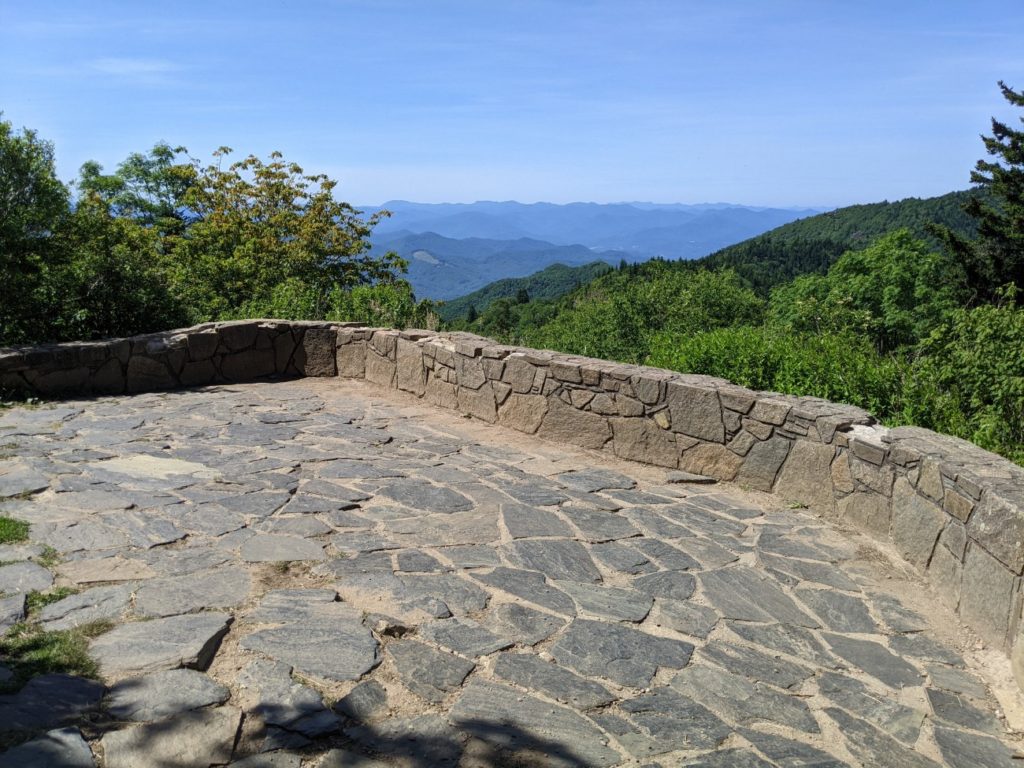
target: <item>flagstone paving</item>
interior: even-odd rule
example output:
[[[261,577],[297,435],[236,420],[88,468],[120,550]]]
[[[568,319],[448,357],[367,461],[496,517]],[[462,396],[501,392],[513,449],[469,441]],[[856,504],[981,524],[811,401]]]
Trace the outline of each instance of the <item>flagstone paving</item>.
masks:
[[[0,411],[0,513],[31,523],[29,543],[0,547],[0,632],[25,619],[53,632],[109,621],[89,643],[101,680],[93,682],[52,670],[22,685],[25,658],[0,658],[0,768],[34,766],[322,766],[777,766],[1012,766],[1021,747],[972,652],[949,612],[908,573],[867,541],[767,496],[688,475],[614,460],[468,421],[360,383],[309,379],[82,401]],[[27,597],[63,587],[76,591],[41,608]]]

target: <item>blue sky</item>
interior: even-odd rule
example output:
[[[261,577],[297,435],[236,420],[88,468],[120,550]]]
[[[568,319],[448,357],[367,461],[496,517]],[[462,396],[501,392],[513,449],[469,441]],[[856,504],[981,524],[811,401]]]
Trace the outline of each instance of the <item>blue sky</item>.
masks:
[[[397,198],[430,202],[479,200],[731,202],[771,206],[828,206],[938,194],[965,187],[991,116],[1014,117],[997,92],[997,79],[1024,89],[1024,3],[1019,0],[758,1],[586,0],[350,0],[291,2],[65,2],[0,0],[0,107],[6,119],[55,142],[60,176],[69,181],[88,158],[112,168],[129,153],[163,141],[186,146],[200,160],[220,145],[264,156],[276,148],[311,172],[324,172],[339,180],[338,197],[367,205]]]

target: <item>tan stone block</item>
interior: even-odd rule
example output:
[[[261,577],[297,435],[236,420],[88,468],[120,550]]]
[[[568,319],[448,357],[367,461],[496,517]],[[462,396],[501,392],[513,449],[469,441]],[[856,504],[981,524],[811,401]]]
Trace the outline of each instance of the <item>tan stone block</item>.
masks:
[[[838,516],[857,529],[873,536],[878,540],[887,541],[889,537],[890,521],[890,499],[870,491],[859,491],[843,498],[837,502]]]
[[[531,395],[512,392],[499,410],[498,420],[501,425],[530,434],[536,433],[548,409],[548,399],[541,395]]]
[[[945,511],[955,517],[962,522],[966,522],[971,513],[974,508],[974,501],[953,488],[945,492],[943,503],[943,507]]]
[[[594,449],[603,447],[612,436],[607,419],[596,414],[581,411],[563,403],[558,398],[548,398],[548,409],[537,432],[538,436],[548,439]]]
[[[510,356],[506,361],[505,369],[503,373],[503,381],[511,385],[515,393],[529,393],[534,384],[534,378],[537,369],[520,356]]]
[[[424,398],[425,396],[426,401],[436,406],[454,410],[458,407],[457,389],[455,385],[447,382],[440,378],[432,376],[426,381]]]
[[[155,359],[136,354],[129,359],[127,371],[127,390],[132,393],[172,388],[177,384],[162,360]]]
[[[487,380],[484,371],[481,359],[462,355],[457,355],[455,368],[457,375],[457,383],[461,389],[470,389],[474,390],[479,389],[484,385]]]
[[[216,369],[211,360],[201,360],[193,362],[187,362],[184,367],[180,377],[182,386],[200,386],[209,384],[215,382],[218,376]]]
[[[423,395],[425,388],[425,369],[423,363],[423,355],[422,348],[415,342],[400,338],[397,343],[396,366],[396,385],[398,389],[419,395]]]
[[[573,389],[569,393],[571,404],[578,409],[584,409],[589,403],[595,399],[595,393],[589,390],[583,389]]]
[[[975,542],[971,542],[964,563],[960,603],[960,613],[962,620],[988,642],[998,647],[1004,647],[1010,623],[1010,614],[1014,599],[1014,589],[1015,577],[1006,567]]]
[[[677,450],[673,434],[662,429],[648,420],[640,418],[614,418],[610,420],[613,434],[613,449],[616,456],[659,466],[677,467]]]
[[[901,477],[895,483],[892,500],[891,527],[891,538],[901,555],[912,564],[922,568],[927,565],[946,520],[946,515],[935,503],[918,494],[906,479]]]
[[[700,443],[684,451],[679,459],[678,468],[694,474],[710,476],[723,481],[733,480],[743,464],[743,458],[730,451],[726,446],[714,443]]]
[[[275,374],[276,367],[273,350],[261,350],[249,349],[223,356],[219,364],[221,375],[229,381],[240,382],[251,381]]]
[[[458,390],[458,410],[490,423],[495,423],[497,419],[497,408],[493,390],[488,382],[477,389],[467,389],[460,386]]]
[[[337,347],[337,359],[338,376],[349,378],[363,378],[365,374],[366,362],[366,343],[362,341],[353,341]]]
[[[832,484],[835,491],[841,493],[852,493],[855,489],[849,462],[849,455],[847,451],[843,451],[836,454],[830,468]]]
[[[741,469],[736,478],[737,482],[747,485],[755,489],[765,491],[771,491],[778,473],[788,454],[793,441],[776,435],[773,439],[755,444],[746,456]]]
[[[801,502],[820,514],[830,514],[834,507],[834,498],[831,479],[831,466],[834,455],[834,448],[823,444],[798,440],[793,445],[776,481],[774,492],[788,501]]]
[[[639,417],[644,415],[644,407],[641,402],[631,397],[623,395],[621,392],[616,398],[616,403],[619,415],[626,417]]]
[[[392,361],[374,352],[368,351],[366,355],[365,376],[366,380],[383,387],[390,388],[394,386],[396,370],[396,364]]]
[[[337,371],[336,364],[337,332],[333,329],[308,328],[304,333],[301,345],[301,354],[296,354],[297,363],[300,359],[302,364],[298,366],[301,374],[310,377],[334,377]]]
[[[960,600],[962,572],[962,563],[944,547],[937,547],[928,568],[928,578],[938,593],[941,600],[951,609],[956,610]]]
[[[717,392],[714,389],[688,385],[678,382],[668,382],[666,400],[671,413],[673,430],[696,438],[724,444],[725,430],[722,418],[722,411]]]
[[[671,419],[670,412],[666,409],[662,409],[654,414],[652,418],[659,427],[665,430],[669,430],[671,427]]]
[[[618,409],[615,403],[613,396],[602,392],[595,395],[590,403],[590,411],[597,414],[609,416],[618,414]]]
[[[930,457],[925,457],[921,463],[919,477],[917,484],[917,491],[933,500],[942,503],[944,492],[938,461]]]

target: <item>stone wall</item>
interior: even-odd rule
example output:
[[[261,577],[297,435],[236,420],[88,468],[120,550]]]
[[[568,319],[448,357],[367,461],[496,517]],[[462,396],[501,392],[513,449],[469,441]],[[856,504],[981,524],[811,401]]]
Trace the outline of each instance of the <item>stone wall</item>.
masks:
[[[375,329],[352,324],[290,322],[263,320],[213,324],[129,339],[0,350],[0,389],[19,388],[47,396],[66,394],[112,394],[285,376],[343,376],[411,393],[431,404],[550,440],[613,453],[618,457],[710,476],[776,494],[894,545],[906,560],[924,572],[946,602],[987,642],[1024,656],[1024,642],[1019,642],[1024,564],[1024,469],[964,441],[917,428],[885,428],[863,410],[818,399],[750,391],[720,379],[507,346],[469,334]]]

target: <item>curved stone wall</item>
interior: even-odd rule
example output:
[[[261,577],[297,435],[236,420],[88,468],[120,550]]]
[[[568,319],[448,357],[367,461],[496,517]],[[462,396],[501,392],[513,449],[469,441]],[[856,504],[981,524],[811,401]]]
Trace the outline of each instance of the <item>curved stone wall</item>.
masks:
[[[946,602],[988,643],[1024,654],[1020,634],[1024,548],[1024,469],[964,441],[918,428],[887,429],[863,410],[818,399],[751,391],[724,380],[503,345],[470,334],[376,329],[354,324],[255,320],[214,324],[126,339],[0,350],[0,389],[20,389],[46,396],[66,394],[116,394],[286,376],[344,376],[408,392],[437,406],[551,440],[614,453],[618,457],[710,476],[776,494],[894,545],[906,560],[924,572]]]

